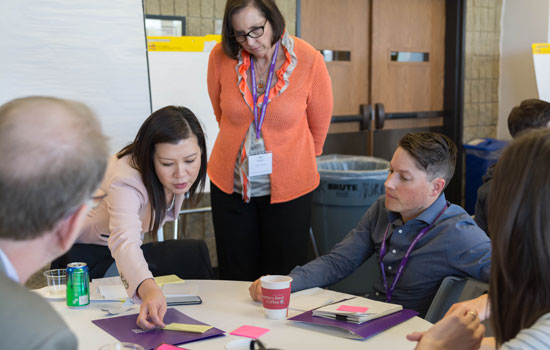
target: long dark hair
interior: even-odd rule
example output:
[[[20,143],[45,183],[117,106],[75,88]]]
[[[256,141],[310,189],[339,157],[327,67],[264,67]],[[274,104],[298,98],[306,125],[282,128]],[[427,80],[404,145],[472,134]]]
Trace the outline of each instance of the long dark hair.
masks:
[[[198,175],[188,192],[191,205],[196,205],[199,201],[205,186],[207,162],[207,156],[205,136],[199,121],[192,111],[184,107],[168,106],[156,111],[147,118],[139,130],[133,143],[125,147],[116,154],[119,159],[127,155],[131,155],[131,164],[141,173],[142,179],[147,191],[151,205],[151,217],[155,219],[149,224],[149,231],[155,236],[162,220],[166,213],[166,201],[164,188],[159,180],[154,167],[154,154],[156,144],[163,143],[175,144],[194,135],[197,140],[201,153],[201,163]]]
[[[498,347],[516,336],[520,330],[531,327],[538,318],[544,314],[550,312],[550,280],[546,274],[550,260],[550,129],[544,129],[529,132],[519,137],[505,151],[497,163],[489,197],[489,230],[492,235],[492,261],[489,292],[491,312],[491,320]]]
[[[283,34],[285,29],[285,22],[284,17],[273,0],[228,0],[225,7],[222,28],[222,46],[226,55],[234,59],[237,59],[240,45],[233,36],[234,34],[232,23],[232,16],[236,13],[250,5],[251,5],[258,9],[271,25],[273,34],[271,42],[272,46],[276,43]]]

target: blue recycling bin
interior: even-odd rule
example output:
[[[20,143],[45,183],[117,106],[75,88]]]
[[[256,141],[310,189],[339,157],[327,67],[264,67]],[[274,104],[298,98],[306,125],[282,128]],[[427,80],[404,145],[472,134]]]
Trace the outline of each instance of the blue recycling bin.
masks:
[[[486,174],[488,168],[497,161],[504,148],[509,143],[506,141],[488,138],[484,138],[479,141],[479,139],[463,145],[466,156],[466,173],[465,196],[465,210],[471,215],[473,215],[475,211],[475,206],[477,199],[477,193],[478,189],[483,183],[482,177]]]

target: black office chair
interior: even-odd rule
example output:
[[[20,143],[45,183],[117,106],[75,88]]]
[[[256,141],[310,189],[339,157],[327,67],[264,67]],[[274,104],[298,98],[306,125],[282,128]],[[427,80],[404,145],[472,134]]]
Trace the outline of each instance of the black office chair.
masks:
[[[488,284],[472,278],[462,278],[451,276],[444,278],[426,314],[425,319],[432,323],[439,321],[443,317],[453,304],[459,302],[475,298],[487,292],[488,290]]]
[[[178,240],[169,240],[161,242],[154,242],[144,248],[144,255],[154,254],[155,261],[160,261],[162,266],[157,266],[149,263],[149,268],[154,276],[158,276],[174,274],[183,279],[213,279],[214,277],[208,248],[203,240],[193,239],[182,239]],[[114,261],[105,273],[104,277],[111,277],[119,274]]]

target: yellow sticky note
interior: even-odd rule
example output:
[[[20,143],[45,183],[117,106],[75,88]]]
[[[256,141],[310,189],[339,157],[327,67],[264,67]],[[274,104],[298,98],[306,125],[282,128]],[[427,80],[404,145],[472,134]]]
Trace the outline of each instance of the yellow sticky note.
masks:
[[[165,284],[170,284],[181,283],[185,281],[181,279],[176,275],[172,274],[173,275],[160,276],[154,277],[156,284],[160,287],[161,287]]]
[[[172,323],[167,325],[166,324],[165,330],[179,331],[188,332],[199,333],[203,333],[207,331],[212,328],[212,326],[204,325],[189,324],[177,323]]]

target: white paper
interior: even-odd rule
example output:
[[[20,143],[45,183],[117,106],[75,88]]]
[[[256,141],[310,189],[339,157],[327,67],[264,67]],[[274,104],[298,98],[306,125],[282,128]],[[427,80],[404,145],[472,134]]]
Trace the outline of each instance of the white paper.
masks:
[[[105,278],[93,279],[90,285],[90,299],[93,301],[104,301],[109,300],[118,301],[123,300],[127,298],[127,294],[123,286],[121,281],[120,276],[114,276]]]
[[[162,290],[165,296],[179,296],[198,295],[198,286],[196,285],[191,285],[184,283],[178,283],[176,284],[167,284],[163,285]]]
[[[127,298],[127,294],[125,289],[123,285],[121,284],[119,285],[110,285],[98,286],[98,289],[100,294],[103,298],[105,300],[123,300]]]
[[[298,292],[292,293],[289,304],[289,309],[301,311],[305,311],[314,309],[328,304],[334,302],[351,297],[353,297],[353,295],[348,294],[320,288],[316,287]]]

